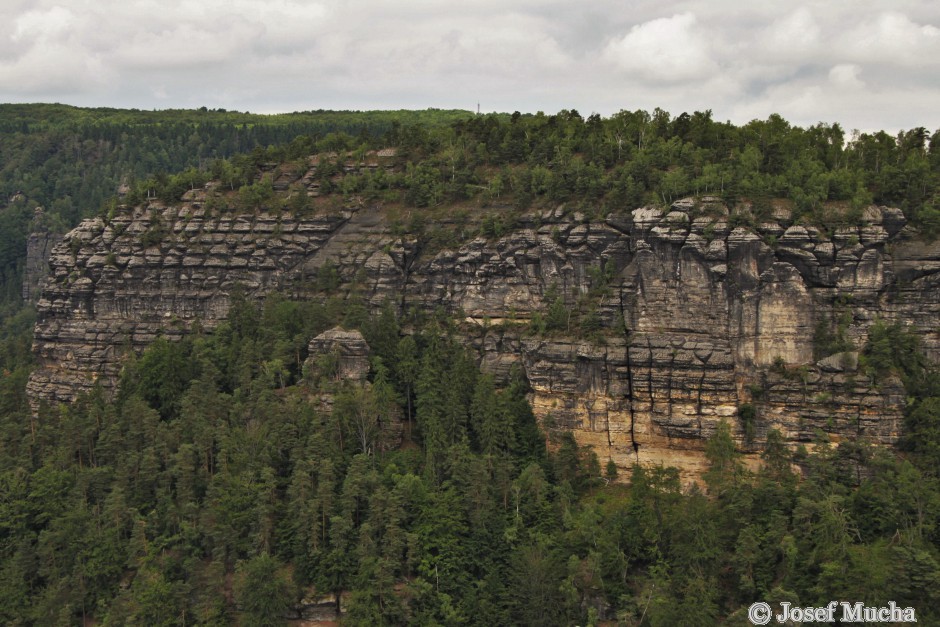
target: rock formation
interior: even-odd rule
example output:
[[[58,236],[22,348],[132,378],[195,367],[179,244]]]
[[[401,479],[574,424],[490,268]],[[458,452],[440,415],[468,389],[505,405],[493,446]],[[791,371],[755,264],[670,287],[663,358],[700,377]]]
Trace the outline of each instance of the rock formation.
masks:
[[[370,368],[370,349],[363,335],[357,330],[349,331],[335,327],[311,339],[308,346],[308,357],[305,363],[305,369],[313,376],[327,375],[338,380],[362,383],[366,381]],[[322,369],[321,363],[325,356],[330,373],[312,372]]]
[[[51,231],[44,225],[44,214],[42,208],[37,207],[32,225],[33,231],[28,237],[22,291],[22,297],[25,302],[34,303],[38,301],[40,296],[43,282],[49,272],[49,259],[53,247],[62,239],[62,235]]]
[[[734,225],[736,216],[714,199],[679,201],[666,210],[646,207],[593,219],[561,209],[526,213],[502,237],[463,238],[460,245],[438,246],[423,232],[405,233],[381,207],[341,208],[305,218],[266,212],[226,214],[206,209],[198,192],[175,208],[152,204],[105,222],[99,218],[85,221],[52,250],[50,275],[39,302],[34,351],[39,364],[28,385],[34,401],[66,401],[98,382],[113,385],[124,351],[143,349],[158,333],[179,337],[196,322],[208,330],[224,318],[235,286],[256,298],[277,289],[294,298],[316,297],[317,278],[333,271],[341,291],[353,291],[375,308],[390,300],[402,307],[443,308],[463,319],[468,341],[478,352],[483,367],[500,375],[519,362],[532,385],[535,414],[550,428],[571,430],[581,443],[592,445],[602,460],[672,464],[693,475],[702,468],[704,442],[722,419],[731,423],[742,450],[756,452],[769,429],[778,428],[790,442],[812,442],[821,430],[835,440],[862,435],[885,445],[897,439],[905,396],[897,380],[873,384],[858,368],[857,354],[814,356],[814,330],[840,319],[846,340],[861,349],[869,326],[878,318],[913,325],[932,360],[940,357],[940,338],[934,325],[940,310],[940,245],[920,241],[896,208],[870,207],[860,225],[827,232],[790,222],[785,215],[755,228]],[[555,293],[568,307],[591,302],[600,331],[583,336],[563,331],[533,334],[527,322],[546,312]],[[754,410],[752,422],[739,418],[743,404]]]

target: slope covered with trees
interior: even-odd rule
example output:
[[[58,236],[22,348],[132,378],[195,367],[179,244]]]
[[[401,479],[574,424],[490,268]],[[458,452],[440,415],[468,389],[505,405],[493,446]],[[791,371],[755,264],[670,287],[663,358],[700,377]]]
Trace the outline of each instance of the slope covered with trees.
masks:
[[[882,327],[874,332],[865,356],[874,373],[902,372],[917,400],[911,407],[909,457],[854,442],[792,454],[772,431],[758,472],[747,472],[738,460],[727,424],[709,441],[705,491],[681,485],[674,469],[635,467],[626,486],[568,435],[545,443],[525,398],[525,381],[516,378],[502,391],[480,373],[444,318],[397,319],[390,308],[371,318],[358,306],[290,302],[273,295],[260,308],[239,300],[228,322],[214,333],[172,343],[160,340],[127,367],[114,402],[96,393],[71,407],[44,407],[33,421],[24,401],[5,391],[0,447],[0,533],[2,620],[11,624],[69,624],[93,619],[102,624],[283,624],[304,598],[342,596],[343,624],[594,624],[602,618],[629,625],[747,624],[743,608],[758,599],[818,605],[833,599],[863,599],[867,604],[913,606],[924,624],[936,619],[940,574],[940,486],[937,481],[937,382],[902,329]],[[336,323],[361,330],[374,350],[369,383],[357,384],[335,378],[328,358],[304,372],[306,339]],[[393,419],[413,423],[402,448],[384,451],[377,444],[383,424]]]
[[[601,216],[608,209],[667,203],[688,195],[717,195],[732,204],[746,200],[751,208],[738,219],[757,223],[771,211],[775,200],[785,199],[803,219],[829,228],[856,218],[870,202],[898,206],[931,237],[940,232],[940,134],[920,127],[893,135],[883,132],[848,135],[837,123],[798,128],[776,115],[740,126],[714,120],[710,111],[672,116],[664,111],[623,111],[607,118],[565,110],[555,114],[474,115],[463,111],[332,112],[322,111],[275,115],[258,115],[220,110],[148,111],[74,108],[61,105],[1,105],[0,118],[0,197],[10,202],[0,214],[0,261],[5,285],[18,280],[33,206],[43,205],[51,228],[63,230],[117,202],[116,194],[121,186],[174,199],[189,185],[222,175],[233,187],[251,183],[256,164],[300,158],[318,151],[360,155],[370,149],[398,147],[400,176],[371,172],[348,178],[340,189],[326,185],[323,191],[399,200],[417,208],[471,200],[484,205],[498,200],[511,205],[574,203]],[[323,179],[328,180],[337,164],[324,164]]]
[[[831,445],[821,433],[814,452],[789,451],[771,431],[759,471],[744,470],[726,427],[709,442],[703,488],[684,486],[672,468],[636,468],[625,478],[567,436],[544,436],[526,402],[526,382],[518,375],[502,388],[480,371],[445,316],[396,315],[391,307],[375,317],[353,299],[292,302],[273,294],[260,306],[238,299],[227,322],[210,335],[198,333],[179,343],[157,340],[144,354],[128,359],[116,398],[96,393],[69,407],[42,407],[34,417],[23,392],[29,366],[30,309],[19,310],[15,289],[10,289],[0,339],[0,620],[12,624],[283,624],[305,598],[339,598],[347,624],[595,624],[603,619],[629,625],[748,624],[745,609],[756,599],[818,606],[839,598],[914,606],[923,625],[936,620],[940,580],[940,391],[936,369],[923,358],[915,338],[898,325],[875,324],[861,356],[869,377],[901,376],[910,397],[900,451],[872,448],[862,440]],[[940,136],[923,130],[846,137],[836,124],[797,129],[776,116],[739,127],[713,121],[709,112],[673,117],[660,110],[584,118],[577,113],[474,116],[460,112],[361,114],[318,113],[269,118],[226,112],[131,112],[24,106],[3,108],[2,190],[15,198],[0,214],[6,284],[15,282],[33,204],[44,204],[53,228],[63,228],[87,213],[122,211],[113,191],[128,182],[126,203],[158,197],[170,202],[213,177],[228,189],[221,212],[266,207],[299,212],[315,209],[315,202],[375,201],[410,210],[402,231],[434,230],[430,219],[453,206],[484,211],[479,232],[494,237],[510,227],[517,209],[566,203],[594,217],[614,207],[666,204],[685,195],[716,195],[737,208],[732,219],[748,225],[783,207],[799,219],[831,229],[855,219],[869,202],[898,204],[927,238],[939,228]],[[363,332],[374,353],[367,385],[336,380],[328,358],[304,371],[308,340],[336,324]],[[268,164],[305,160],[316,153],[320,198],[275,193]],[[389,168],[345,169],[386,146],[398,149]],[[403,447],[380,447],[383,426],[395,420],[406,425]],[[335,280],[326,269],[317,279],[326,294]],[[543,324],[551,331],[558,323],[550,310]]]
[[[166,181],[168,176],[190,168],[203,173],[216,161],[261,148],[285,145],[300,136],[316,140],[338,133],[356,137],[360,142],[373,143],[381,137],[393,137],[404,127],[417,126],[433,129],[470,115],[466,111],[311,112],[276,115],[263,115],[207,109],[158,111],[79,108],[56,104],[0,105],[0,203],[8,206],[0,211],[0,269],[3,273],[0,297],[15,298],[25,252],[25,237],[31,227],[34,206],[44,206],[46,226],[60,232],[75,226],[80,219],[96,214],[125,187],[152,177],[158,181]]]

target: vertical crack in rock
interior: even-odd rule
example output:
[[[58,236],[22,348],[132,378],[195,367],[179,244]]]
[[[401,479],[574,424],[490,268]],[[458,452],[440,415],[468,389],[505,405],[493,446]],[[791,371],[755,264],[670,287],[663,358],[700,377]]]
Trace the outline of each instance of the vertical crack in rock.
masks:
[[[420,255],[423,247],[419,238],[415,244],[413,253],[409,256],[407,249],[403,247],[402,285],[401,296],[399,304],[399,315],[403,315],[406,310],[408,290],[412,267]]]
[[[666,401],[667,403],[667,416],[670,421],[670,423],[673,416],[672,390],[674,366],[677,354],[677,349],[673,348],[671,354],[667,379]]]
[[[610,399],[610,384],[612,376],[610,364],[609,355],[607,351],[604,352],[604,360],[606,376],[605,396]],[[613,446],[610,425],[610,407],[608,404],[605,409],[606,429],[608,448]]]
[[[705,364],[703,364],[702,372],[698,383],[696,405],[696,413],[698,421],[699,432],[702,433],[702,393],[707,370]]]
[[[649,402],[650,400],[650,414],[653,415],[655,408],[655,401],[653,389],[653,371],[654,357],[650,338],[647,334],[648,364],[649,362],[648,371],[649,369],[647,383]]]
[[[632,333],[627,324],[626,312],[623,300],[623,289],[619,289],[619,305],[621,317],[623,324],[623,329],[625,341],[625,353],[627,372],[627,380],[628,386],[625,395],[627,400],[630,419],[630,439],[637,463],[639,462],[638,451],[640,446],[635,437],[635,418],[634,395],[634,379],[631,355]]]

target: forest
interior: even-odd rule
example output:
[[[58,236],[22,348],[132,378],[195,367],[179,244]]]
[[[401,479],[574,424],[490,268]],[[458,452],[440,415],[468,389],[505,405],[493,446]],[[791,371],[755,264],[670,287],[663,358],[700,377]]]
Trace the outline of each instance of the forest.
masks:
[[[798,221],[828,229],[856,221],[871,202],[901,207],[924,239],[940,234],[940,132],[846,133],[837,123],[795,128],[777,115],[740,126],[713,121],[710,113],[622,112],[606,118],[578,113],[474,115],[467,112],[314,112],[265,117],[219,110],[142,112],[41,105],[2,105],[0,111],[0,193],[11,201],[0,212],[0,262],[4,271],[0,360],[0,622],[13,625],[285,625],[310,598],[339,603],[343,625],[748,625],[747,607],[757,600],[819,606],[841,598],[916,608],[920,624],[940,624],[940,376],[903,325],[875,323],[860,353],[871,378],[898,377],[906,390],[904,434],[896,450],[874,447],[862,439],[831,444],[822,432],[812,451],[788,448],[776,432],[768,434],[758,470],[745,469],[726,424],[707,443],[708,468],[700,486],[687,487],[672,468],[604,465],[569,434],[541,430],[527,401],[527,381],[519,372],[503,386],[481,371],[448,315],[384,308],[378,313],[324,285],[322,298],[299,302],[274,293],[259,303],[235,293],[229,320],[209,334],[198,329],[178,343],[159,339],[142,354],[129,356],[113,398],[100,389],[70,406],[43,406],[34,414],[25,395],[35,311],[19,299],[26,233],[38,227],[62,232],[83,217],[108,214],[154,197],[170,203],[213,178],[232,192],[223,211],[315,211],[315,200],[275,195],[266,164],[318,159],[321,201],[360,199],[411,209],[407,231],[434,229],[431,220],[457,206],[486,212],[480,232],[497,237],[526,208],[567,204],[598,218],[613,208],[665,205],[685,196],[715,196],[734,207],[738,225],[755,225],[783,202]],[[307,357],[309,339],[337,325],[361,331],[372,350],[367,382],[339,378],[333,356]],[[335,175],[373,150],[393,147],[392,167]],[[401,446],[386,445],[393,429],[401,429]],[[41,225],[33,220],[38,204],[46,209]]]
[[[635,467],[627,478],[565,434],[544,438],[526,400],[526,382],[517,376],[503,390],[479,370],[446,316],[397,317],[390,305],[377,315],[335,298],[322,303],[288,301],[274,294],[260,306],[239,298],[222,328],[177,342],[159,340],[125,368],[115,400],[96,393],[69,407],[43,407],[34,419],[10,375],[3,379],[0,472],[0,594],[5,600],[0,617],[7,624],[283,625],[304,596],[340,598],[344,625],[506,624],[747,625],[745,608],[755,600],[822,606],[832,599],[864,599],[867,604],[913,606],[921,624],[936,624],[940,587],[940,489],[935,472],[940,465],[940,381],[902,328],[882,325],[874,330],[864,351],[873,369],[901,374],[913,399],[902,453],[873,447],[860,440],[831,446],[822,438],[813,454],[789,450],[775,431],[767,437],[759,471],[745,471],[725,423],[706,446],[709,468],[701,488],[684,488],[675,469]],[[362,331],[373,351],[368,383],[353,383],[338,377],[329,354],[305,364],[306,339],[336,324]],[[394,424],[406,424],[402,447],[383,448],[382,431]],[[17,347],[6,340],[6,359],[15,359]]]

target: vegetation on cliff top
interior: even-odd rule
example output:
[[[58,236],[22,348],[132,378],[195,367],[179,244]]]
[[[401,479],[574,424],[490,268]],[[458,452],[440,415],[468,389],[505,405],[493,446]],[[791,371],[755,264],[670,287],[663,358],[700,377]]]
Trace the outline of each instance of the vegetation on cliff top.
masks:
[[[321,193],[400,202],[417,208],[469,202],[477,206],[527,207],[533,204],[572,203],[591,215],[649,204],[667,204],[687,195],[715,195],[730,205],[746,200],[750,208],[736,219],[757,222],[768,216],[776,199],[785,199],[794,211],[793,217],[830,227],[855,219],[870,202],[900,207],[929,237],[940,231],[940,134],[920,127],[894,135],[883,132],[848,135],[837,123],[794,128],[778,115],[739,126],[713,120],[710,111],[672,116],[664,111],[623,111],[607,118],[565,110],[555,114],[474,115],[463,111],[330,112],[322,111],[275,115],[258,115],[218,110],[154,111],[73,108],[60,105],[0,105],[0,197],[11,200],[0,214],[0,266],[5,284],[18,281],[33,205],[45,206],[47,226],[62,230],[106,208],[123,184],[131,191],[128,203],[154,195],[174,202],[184,190],[214,177],[235,188],[255,185],[262,165],[299,160],[320,152]],[[368,150],[396,147],[395,168],[372,170],[336,179],[348,161],[359,161]],[[495,233],[511,224],[511,217],[494,216],[489,226]]]

